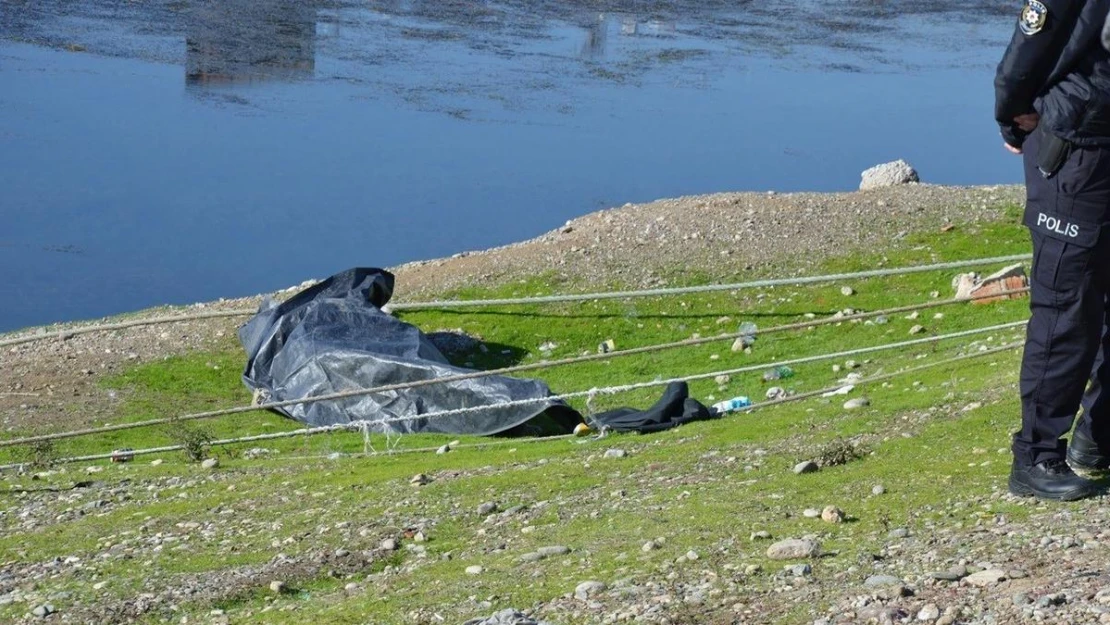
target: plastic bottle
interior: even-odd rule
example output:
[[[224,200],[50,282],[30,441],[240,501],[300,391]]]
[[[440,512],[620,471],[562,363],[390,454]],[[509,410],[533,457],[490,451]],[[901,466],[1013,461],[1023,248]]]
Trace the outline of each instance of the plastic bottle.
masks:
[[[712,409],[721,414],[732,412],[742,409],[751,405],[751,400],[746,396],[739,396],[731,399],[713,404]]]

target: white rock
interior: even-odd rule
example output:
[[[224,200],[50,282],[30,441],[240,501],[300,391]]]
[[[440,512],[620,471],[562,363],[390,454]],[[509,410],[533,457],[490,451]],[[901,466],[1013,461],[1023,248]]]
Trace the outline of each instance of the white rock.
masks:
[[[481,566],[477,565],[468,566],[465,570],[465,573],[469,575],[477,575],[481,574],[484,570]]]
[[[989,569],[969,575],[963,579],[964,583],[971,585],[982,587],[990,586],[998,583],[1006,579],[1006,572],[999,569]]]
[[[581,601],[586,601],[607,589],[607,585],[599,581],[586,581],[577,585],[575,591],[575,598]]]
[[[807,558],[816,556],[820,554],[820,545],[816,541],[799,539],[787,539],[773,544],[768,548],[766,554],[768,558],[777,560]]]
[[[219,460],[216,458],[208,458],[202,462],[201,466],[205,469],[214,469],[219,467]]]
[[[919,177],[916,171],[902,159],[895,161],[874,166],[861,173],[860,190],[864,190],[887,187],[919,182]]]

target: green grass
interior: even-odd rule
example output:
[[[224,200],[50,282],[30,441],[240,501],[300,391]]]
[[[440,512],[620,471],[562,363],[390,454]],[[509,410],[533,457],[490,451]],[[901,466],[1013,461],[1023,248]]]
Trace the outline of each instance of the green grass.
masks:
[[[328,459],[328,453],[357,454],[365,448],[361,437],[347,433],[224,447],[220,470],[209,473],[175,452],[155,467],[145,457],[129,464],[107,465],[94,478],[123,486],[106,507],[74,516],[86,495],[40,499],[52,512],[31,529],[7,514],[0,518],[1,560],[37,562],[74,555],[87,559],[111,543],[147,536],[188,534],[179,523],[216,523],[210,536],[191,535],[184,550],[164,549],[140,562],[110,558],[37,584],[42,593],[72,593],[52,602],[61,609],[91,601],[93,580],[112,579],[105,592],[122,601],[139,588],[237,568],[266,566],[279,553],[303,558],[337,549],[372,550],[383,537],[424,525],[429,536],[424,555],[408,550],[381,557],[360,571],[287,580],[296,591],[276,598],[268,592],[269,577],[215,600],[183,601],[173,619],[202,617],[213,608],[227,610],[238,623],[364,623],[435,622],[435,612],[453,623],[509,606],[523,608],[556,600],[585,579],[646,581],[713,571],[735,602],[745,602],[776,583],[771,576],[781,565],[765,559],[766,542],[750,540],[749,533],[765,529],[778,538],[817,534],[829,555],[814,562],[816,579],[827,578],[883,548],[889,528],[906,527],[919,536],[978,523],[998,513],[1020,519],[1029,509],[989,497],[1000,488],[1008,465],[1007,440],[1017,422],[1017,350],[920,372],[855,391],[873,400],[869,408],[845,412],[842,398],[806,400],[695,424],[653,435],[533,442],[428,435],[402,437],[398,450],[435,446],[457,437],[465,445],[449,454],[414,453]],[[844,297],[836,284],[674,297],[491,309],[408,312],[401,318],[427,331],[456,327],[483,338],[490,350],[453,356],[456,363],[489,368],[592,353],[609,338],[621,349],[729,332],[746,320],[766,328],[848,308],[872,310],[931,301],[931,290],[950,298],[952,271],[852,282],[856,295]],[[844,323],[759,337],[751,354],[731,352],[731,341],[637,357],[620,357],[535,372],[556,391],[563,392],[762,364],[795,357],[906,340],[914,323],[934,335],[1026,318],[1026,299],[985,305],[960,304],[922,312],[915,321],[896,314],[885,324]],[[145,364],[102,382],[125,398],[113,422],[122,423],[242,404],[250,399],[240,380],[243,354],[231,344],[225,350]],[[1014,206],[1003,220],[945,232],[915,233],[885,251],[830,260],[820,271],[841,272],[1029,251]],[[890,372],[960,354],[970,340],[996,346],[1020,338],[1020,330],[858,356],[865,374]],[[59,442],[52,453],[68,455],[169,444],[183,438],[180,427],[141,429]],[[294,429],[298,425],[271,413],[256,412],[193,424],[217,438]],[[711,380],[690,383],[692,394],[706,402],[742,394],[761,399],[767,387],[757,370],[733,376],[723,390]],[[799,477],[790,468],[843,441],[854,441],[870,452],[851,462]],[[541,276],[523,282],[449,294],[466,298],[538,295],[577,289]],[[829,361],[796,366],[794,377],[777,383],[797,393],[836,384]],[[485,523],[474,511],[484,501],[529,507],[500,524]],[[831,504],[846,510],[851,522],[831,526],[802,516],[801,510]],[[12,478],[13,485],[64,485],[86,476],[80,465],[38,479]],[[661,390],[598,397],[597,408],[650,404]],[[520,555],[552,543],[571,546],[573,553],[522,565]],[[727,608],[706,608],[698,622],[729,622]],[[247,461],[240,452],[255,445],[277,451],[271,456]],[[804,606],[780,622],[810,622],[814,606]],[[615,446],[631,452],[624,460],[603,459],[602,452]],[[417,488],[408,482],[415,472],[434,476],[432,484]],[[644,553],[641,544],[662,535],[668,540],[660,549]],[[24,607],[0,605],[0,620],[19,616]],[[559,615],[559,622],[594,622],[590,616]],[[700,554],[697,562],[674,563],[691,548]],[[485,567],[482,576],[463,573],[471,563]],[[751,563],[766,572],[750,577],[741,572]],[[546,356],[537,347],[550,341],[558,346]],[[888,490],[883,496],[870,493],[877,482]],[[343,587],[353,581],[362,589],[349,594]],[[369,441],[382,451],[385,436]],[[984,406],[963,411],[974,400]]]

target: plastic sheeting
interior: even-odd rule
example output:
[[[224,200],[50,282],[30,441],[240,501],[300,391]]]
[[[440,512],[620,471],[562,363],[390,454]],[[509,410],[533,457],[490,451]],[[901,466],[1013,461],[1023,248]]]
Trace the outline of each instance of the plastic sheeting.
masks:
[[[393,293],[394,275],[379,268],[355,268],[340,273],[302,291],[285,302],[266,301],[257,314],[240,329],[239,338],[249,357],[243,378],[249,389],[264,391],[270,401],[283,401],[461,374],[473,371],[452,365],[420,330],[381,311]],[[580,415],[561,401],[552,399],[514,407],[494,406],[508,401],[548,398],[552,392],[543,382],[499,376],[489,376],[354,397],[295,405],[278,410],[297,421],[314,426],[333,425],[365,420],[372,423],[373,432],[429,432],[482,435],[499,434],[554,434],[570,432],[580,420]],[[492,406],[459,415],[425,418],[422,414],[477,406]]]

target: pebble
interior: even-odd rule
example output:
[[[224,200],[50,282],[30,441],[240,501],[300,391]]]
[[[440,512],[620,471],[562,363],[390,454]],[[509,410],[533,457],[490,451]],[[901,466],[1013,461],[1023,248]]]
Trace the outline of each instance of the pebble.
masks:
[[[890,586],[903,584],[900,578],[890,575],[883,575],[873,575],[867,578],[864,583],[865,586],[869,587]]]
[[[481,574],[484,570],[482,566],[476,565],[466,567],[465,573],[469,575],[477,575]]]
[[[957,581],[967,576],[968,573],[965,567],[959,567],[959,568],[943,571],[936,571],[928,573],[928,576],[934,579],[942,581]]]
[[[847,410],[858,409],[870,405],[870,400],[865,397],[859,397],[850,399],[843,404],[843,408]]]
[[[878,484],[873,486],[871,491],[873,495],[881,495],[885,493],[885,488],[882,484]]]
[[[920,621],[933,621],[939,618],[941,614],[939,607],[935,604],[927,604],[918,612],[916,618]]]
[[[576,586],[574,595],[577,600],[586,601],[592,597],[606,590],[607,586],[605,583],[598,581],[585,581]]]
[[[208,458],[202,462],[201,466],[205,469],[214,469],[219,467],[219,460],[216,458]]]
[[[565,555],[571,553],[571,548],[561,545],[556,545],[554,546],[549,546],[541,547],[536,551],[544,556]]]
[[[812,567],[808,564],[799,564],[797,565],[791,565],[784,568],[784,570],[788,572],[795,577],[802,577],[812,575]]]
[[[627,456],[627,452],[622,449],[608,449],[604,454],[604,458],[623,458]]]
[[[982,587],[994,585],[1006,579],[1006,575],[1004,571],[997,569],[989,569],[966,576],[963,580],[966,584]]]
[[[843,511],[836,507],[831,505],[825,507],[822,512],[821,515],[822,520],[829,523],[840,523],[844,521],[845,515]]]
[[[486,502],[478,506],[477,512],[478,514],[483,516],[488,515],[498,510],[498,504],[494,502]]]
[[[799,463],[792,469],[795,474],[801,474],[815,472],[819,470],[818,465],[812,461],[806,461]]]
[[[526,563],[530,563],[537,562],[546,558],[546,555],[536,552],[532,552],[530,553],[526,553],[520,556],[519,561]]]
[[[820,552],[820,544],[814,540],[796,539],[787,539],[772,544],[767,550],[766,554],[768,558],[775,560],[794,559],[816,557]]]
[[[687,560],[691,561],[695,561],[699,559],[699,555],[693,550],[689,550],[685,555]]]
[[[270,591],[276,594],[281,594],[287,591],[287,586],[285,582],[279,580],[275,580],[270,582],[269,587]]]

